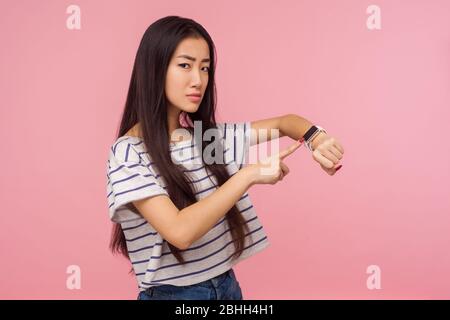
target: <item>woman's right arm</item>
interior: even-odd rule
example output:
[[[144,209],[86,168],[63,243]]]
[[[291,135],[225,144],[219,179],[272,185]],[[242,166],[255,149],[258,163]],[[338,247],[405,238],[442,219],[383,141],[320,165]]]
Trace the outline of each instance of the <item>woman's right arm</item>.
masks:
[[[160,233],[162,237],[173,245],[180,249],[186,249],[194,242],[208,232],[220,218],[224,216],[249,188],[253,182],[251,174],[251,168],[248,166],[243,168],[231,177],[221,186],[209,195],[193,204],[181,210],[176,207],[169,197],[161,195],[132,202],[138,210],[151,225]]]
[[[188,247],[194,242],[200,238],[210,230],[239,200],[255,181],[252,166],[246,166],[228,179],[225,183],[212,193],[199,201],[181,210],[177,217],[180,228],[180,235]]]
[[[193,204],[180,210],[176,207],[169,197],[161,195],[132,202],[138,210],[143,216],[161,235],[164,239],[180,249],[185,249],[209,231],[236,203],[253,184],[273,184],[282,179],[290,171],[287,167],[281,160],[298,148],[301,144],[295,143],[290,147],[274,157],[267,158],[276,161],[253,164],[244,167],[231,177],[222,185],[209,195]],[[272,170],[266,170],[269,165]]]

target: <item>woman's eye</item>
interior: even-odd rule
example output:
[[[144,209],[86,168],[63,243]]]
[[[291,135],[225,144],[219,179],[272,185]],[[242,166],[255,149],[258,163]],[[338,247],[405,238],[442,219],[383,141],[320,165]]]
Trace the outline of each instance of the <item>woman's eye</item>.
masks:
[[[181,63],[183,64],[179,64],[180,67],[181,65],[183,69],[185,68],[183,66],[187,65],[188,66],[190,65],[186,63]],[[208,73],[210,71],[209,67],[205,67],[203,68],[207,68],[208,72],[207,70]]]

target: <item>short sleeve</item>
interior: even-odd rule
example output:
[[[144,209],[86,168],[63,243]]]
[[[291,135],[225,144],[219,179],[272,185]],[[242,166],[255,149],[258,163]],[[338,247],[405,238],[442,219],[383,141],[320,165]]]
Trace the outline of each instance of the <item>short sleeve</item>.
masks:
[[[228,157],[226,157],[227,161],[234,161],[240,170],[247,161],[250,145],[251,121],[245,121],[245,122],[231,123],[217,123],[217,127],[224,141],[226,149],[230,149],[227,152]]]
[[[135,158],[129,157],[130,145],[123,141],[121,147],[115,148],[111,148],[107,165],[107,197],[109,208],[109,215],[111,220],[118,223],[134,220],[142,217],[136,209],[130,209],[130,202],[159,195],[168,195],[168,193],[158,180],[154,170],[150,163],[146,164],[138,157]],[[140,159],[138,162],[136,158]]]

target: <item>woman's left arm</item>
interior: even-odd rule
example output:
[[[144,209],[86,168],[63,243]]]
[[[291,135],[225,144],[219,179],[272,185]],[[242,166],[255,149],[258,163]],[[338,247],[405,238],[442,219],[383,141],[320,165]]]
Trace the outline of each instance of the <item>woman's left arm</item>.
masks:
[[[325,170],[328,174],[332,175],[343,166],[339,163],[343,156],[344,150],[341,143],[335,137],[323,132],[318,133],[311,142],[312,153],[314,160],[318,162],[324,171]],[[308,130],[314,125],[306,119],[295,114],[289,114],[282,117],[280,121],[280,136],[288,136],[294,140],[298,140],[303,137]]]
[[[253,121],[251,124],[251,145],[256,144],[279,137],[288,136],[294,140],[298,140],[303,137],[306,132],[313,126],[313,123],[302,117],[294,114],[289,114],[281,116],[267,119]],[[321,131],[320,133],[315,136],[311,143],[313,157],[329,175],[333,175],[342,166],[339,163],[343,156],[344,150],[340,142],[334,137]],[[261,141],[260,139],[259,132],[264,132]],[[276,134],[272,136],[272,133],[278,133],[278,136]],[[275,131],[270,130],[275,128]]]

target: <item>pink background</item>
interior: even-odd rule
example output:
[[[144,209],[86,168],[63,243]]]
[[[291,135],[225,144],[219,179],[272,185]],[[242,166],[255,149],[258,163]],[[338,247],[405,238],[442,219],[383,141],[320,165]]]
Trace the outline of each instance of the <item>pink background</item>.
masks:
[[[2,1],[0,15],[1,59],[0,86],[2,101],[0,112],[1,151],[0,194],[2,205],[0,243],[1,248],[0,298],[6,299],[137,299],[137,287],[126,260],[109,252],[110,223],[107,210],[105,165],[109,148],[114,140],[127,91],[133,62],[143,32],[154,20],[173,14],[193,18],[209,31],[217,47],[218,120],[223,121],[256,120],[294,112],[322,126],[345,146],[343,168],[334,176],[327,175],[304,147],[286,160],[292,173],[279,184],[252,187],[250,194],[272,244],[268,249],[236,266],[235,271],[246,299],[413,299],[450,298],[449,215],[450,149],[447,144],[450,98],[450,1],[440,1],[260,1],[162,1]],[[66,7],[75,3],[81,7],[81,30],[66,29]],[[66,267],[77,264],[81,269],[81,290],[66,289]],[[371,3],[381,7],[381,30],[368,30],[366,9]],[[377,264],[381,269],[381,290],[368,290],[366,267]],[[282,148],[291,142],[289,138],[281,138]]]

